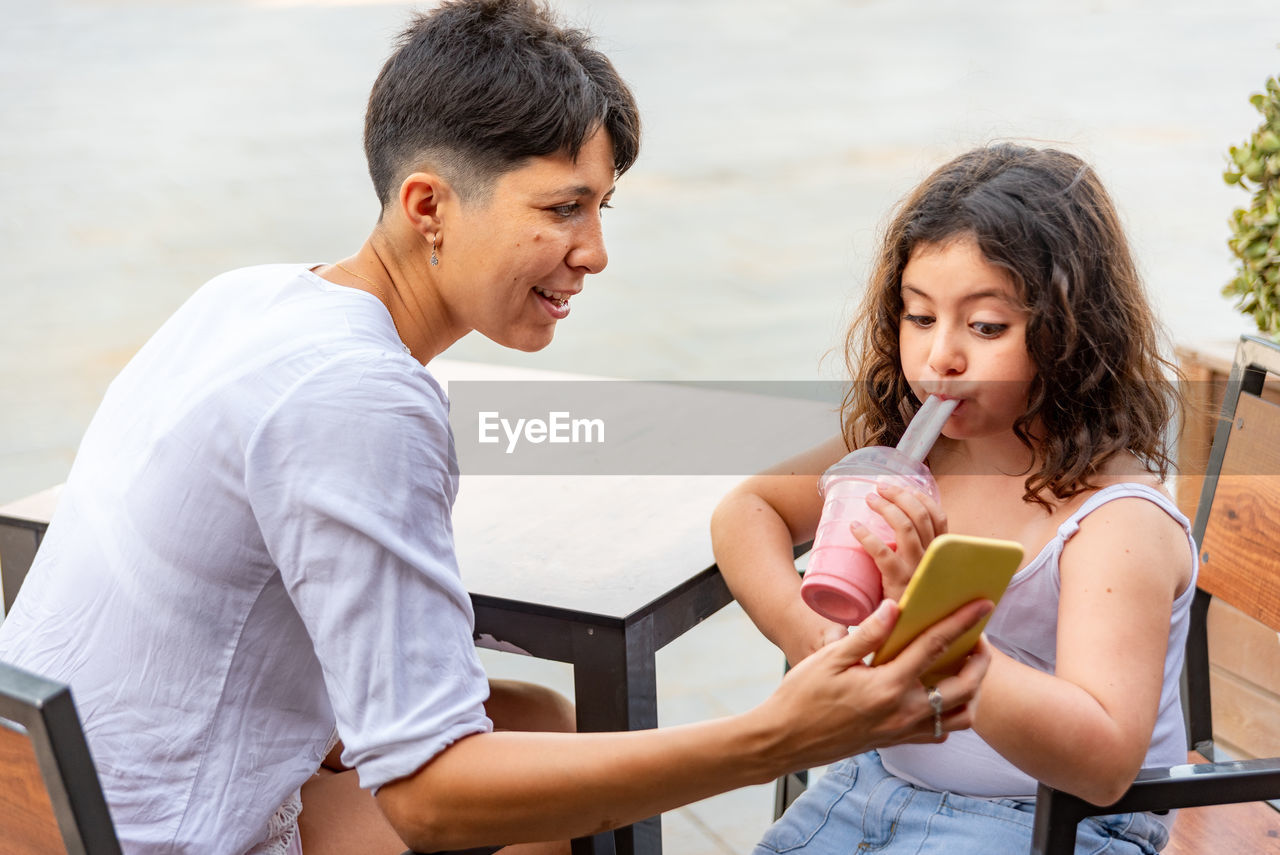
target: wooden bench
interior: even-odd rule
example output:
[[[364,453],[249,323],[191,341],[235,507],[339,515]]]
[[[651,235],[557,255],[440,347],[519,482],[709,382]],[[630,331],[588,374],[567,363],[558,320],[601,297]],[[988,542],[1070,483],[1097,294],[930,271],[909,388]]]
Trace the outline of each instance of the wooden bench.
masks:
[[[1086,817],[1130,812],[1180,809],[1165,854],[1280,852],[1280,813],[1268,800],[1280,800],[1280,757],[1234,760],[1215,746],[1211,697],[1208,620],[1210,603],[1216,598],[1275,631],[1280,631],[1280,406],[1261,396],[1268,375],[1280,376],[1280,345],[1247,335],[1241,339],[1228,383],[1198,506],[1194,532],[1202,559],[1187,641],[1183,699],[1188,724],[1189,764],[1143,771],[1128,792],[1113,805],[1100,807],[1043,785],[1039,786],[1032,855],[1066,855],[1074,850],[1077,823]]]

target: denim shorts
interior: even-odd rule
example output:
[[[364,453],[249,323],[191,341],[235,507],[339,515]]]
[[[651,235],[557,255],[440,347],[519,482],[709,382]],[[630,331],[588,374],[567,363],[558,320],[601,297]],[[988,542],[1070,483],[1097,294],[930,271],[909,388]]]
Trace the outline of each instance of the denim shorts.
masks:
[[[1030,851],[1034,809],[1034,802],[970,797],[916,787],[886,771],[875,751],[836,763],[816,784],[803,793],[765,834],[753,854],[794,853],[808,855],[849,855],[874,852],[889,855],[1021,855]],[[1079,824],[1075,853],[1079,855],[1156,855],[1168,840],[1165,825],[1144,812],[1087,819]]]

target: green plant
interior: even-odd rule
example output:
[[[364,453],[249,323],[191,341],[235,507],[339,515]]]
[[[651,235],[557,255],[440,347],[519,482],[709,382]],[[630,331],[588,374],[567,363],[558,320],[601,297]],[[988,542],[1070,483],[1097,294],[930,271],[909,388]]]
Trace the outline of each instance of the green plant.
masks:
[[[1236,277],[1221,289],[1224,296],[1236,297],[1236,307],[1245,314],[1253,317],[1260,331],[1280,341],[1280,84],[1274,76],[1266,82],[1265,93],[1255,94],[1250,100],[1265,119],[1245,144],[1229,148],[1230,165],[1222,177],[1229,184],[1236,184],[1253,192],[1250,208],[1235,210],[1232,217],[1233,233],[1228,245],[1240,262]]]

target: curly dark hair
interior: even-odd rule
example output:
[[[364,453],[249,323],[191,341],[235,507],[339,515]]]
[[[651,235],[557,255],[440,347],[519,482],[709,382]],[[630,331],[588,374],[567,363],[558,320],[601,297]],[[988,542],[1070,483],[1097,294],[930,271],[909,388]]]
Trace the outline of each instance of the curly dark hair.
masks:
[[[484,200],[497,177],[521,166],[530,158],[564,152],[574,157],[597,129],[604,128],[612,143],[616,177],[631,167],[639,152],[640,120],[634,97],[607,57],[593,47],[589,32],[560,25],[547,7],[532,0],[452,0],[412,19],[372,87],[366,114],[364,140],[370,175],[384,210],[393,201],[402,178],[426,162],[443,173],[466,200]]]
[[[1061,151],[1002,143],[973,150],[940,167],[900,204],[886,232],[859,314],[846,337],[845,356],[853,381],[842,407],[842,425],[848,446],[896,444],[919,404],[902,372],[899,351],[899,328],[904,310],[901,292],[901,274],[916,247],[939,246],[960,238],[972,238],[988,262],[1007,271],[1029,316],[1025,344],[1036,371],[1025,412],[1013,425],[1016,437],[1037,455],[1025,482],[1024,500],[1051,507],[1045,491],[1060,501],[1095,487],[1090,481],[1115,454],[1132,452],[1147,470],[1165,478],[1172,467],[1166,432],[1181,402],[1176,367],[1159,352],[1158,324],[1146,296],[1113,203],[1093,169],[1077,157]],[[1033,425],[1044,434],[1032,437]]]

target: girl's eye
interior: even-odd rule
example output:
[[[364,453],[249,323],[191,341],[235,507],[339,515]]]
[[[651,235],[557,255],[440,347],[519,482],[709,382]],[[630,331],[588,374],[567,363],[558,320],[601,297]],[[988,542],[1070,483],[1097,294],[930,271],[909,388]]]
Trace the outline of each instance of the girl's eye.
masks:
[[[918,315],[908,313],[903,316],[904,321],[920,328],[927,328],[931,326],[935,320],[932,316]]]
[[[609,200],[604,200],[600,206],[600,210],[612,209],[613,207]]]
[[[1007,329],[1007,325],[993,322],[974,322],[971,326],[977,334],[984,338],[994,338],[999,336]]]

